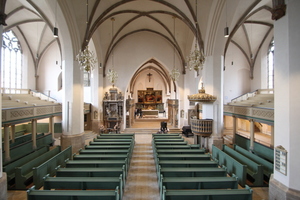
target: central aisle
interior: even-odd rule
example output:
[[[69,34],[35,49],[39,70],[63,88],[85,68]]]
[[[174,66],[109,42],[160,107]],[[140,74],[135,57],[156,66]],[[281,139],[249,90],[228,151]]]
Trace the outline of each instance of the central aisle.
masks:
[[[153,157],[153,152],[151,143],[152,139],[152,134],[135,134],[135,145],[128,174],[124,192],[123,200],[158,200],[160,199],[159,195],[159,191],[156,173],[155,165]]]

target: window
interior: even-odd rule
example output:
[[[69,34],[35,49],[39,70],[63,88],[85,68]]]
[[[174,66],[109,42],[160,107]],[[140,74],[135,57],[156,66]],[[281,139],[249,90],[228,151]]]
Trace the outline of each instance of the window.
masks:
[[[22,56],[21,47],[19,41],[11,30],[4,33],[3,34],[2,48],[1,77],[1,87],[6,88],[16,88],[21,89],[22,87]]]
[[[272,40],[269,47],[268,58],[267,77],[268,75],[267,79],[267,83],[268,89],[273,89],[274,87],[274,40]]]

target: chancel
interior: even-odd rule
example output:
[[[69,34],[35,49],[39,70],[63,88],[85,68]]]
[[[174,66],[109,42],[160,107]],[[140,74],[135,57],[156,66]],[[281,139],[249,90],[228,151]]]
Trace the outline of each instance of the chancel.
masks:
[[[245,199],[249,200],[274,199],[286,200],[300,198],[299,150],[300,84],[299,52],[300,48],[300,0],[186,0],[182,1],[164,0],[108,1],[40,0],[14,1],[0,0],[0,31],[2,36],[0,41],[1,91],[1,118],[0,199],[68,199],[72,198],[97,199],[101,198],[130,200],[143,199]]]

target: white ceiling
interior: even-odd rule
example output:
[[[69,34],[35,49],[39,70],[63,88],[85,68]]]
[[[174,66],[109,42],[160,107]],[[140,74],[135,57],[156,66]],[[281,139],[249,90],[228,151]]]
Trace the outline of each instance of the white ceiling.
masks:
[[[48,47],[54,42],[60,43],[59,38],[55,39],[52,32],[54,26],[59,26],[61,17],[64,17],[69,26],[75,26],[80,38],[80,46],[85,46],[86,39],[93,39],[93,41],[102,41],[97,45],[98,51],[102,51],[103,58],[100,60],[107,60],[112,48],[127,37],[138,32],[150,32],[158,37],[163,37],[175,46],[181,57],[184,66],[186,56],[187,56],[191,50],[194,39],[194,35],[198,32],[198,43],[207,55],[208,53],[206,47],[210,36],[213,24],[215,23],[219,26],[226,27],[220,24],[225,15],[226,20],[231,32],[230,36],[224,48],[225,54],[229,45],[235,45],[243,52],[249,63],[252,68],[257,54],[266,37],[273,34],[273,22],[270,11],[272,4],[270,0],[197,0],[197,14],[196,12],[196,0],[93,0],[88,0],[88,13],[89,19],[88,28],[86,23],[87,15],[87,8],[85,0],[59,0],[58,4],[53,0],[10,0],[6,2],[5,12],[7,15],[5,30],[11,29],[15,32],[22,43],[27,45],[33,57],[41,57]],[[197,17],[199,26],[195,28],[195,22]],[[176,16],[175,21],[175,28],[172,16]],[[111,18],[114,17],[115,21],[112,23]],[[112,28],[114,33],[114,37],[112,37]]]

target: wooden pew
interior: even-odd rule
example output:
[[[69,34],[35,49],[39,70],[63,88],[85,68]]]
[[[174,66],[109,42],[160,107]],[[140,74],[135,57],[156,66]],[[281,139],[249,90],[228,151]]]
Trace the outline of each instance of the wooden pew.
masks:
[[[160,164],[161,167],[182,167],[180,168],[187,167],[196,167],[200,168],[207,167],[218,167],[218,163],[214,161],[210,160],[158,160],[157,164],[157,168]]]
[[[49,175],[48,174],[45,178],[44,176],[44,190],[48,190],[55,189],[64,190],[68,189],[77,190],[106,190],[104,189],[110,190],[114,189],[117,187],[121,190],[119,191],[121,199],[123,195],[123,178],[121,173],[119,177],[49,177]]]
[[[5,156],[3,151],[3,165],[6,165],[19,159],[35,151],[35,149],[33,149],[33,144],[32,140],[27,142],[26,142],[11,148],[10,151],[10,156],[11,160],[9,161],[4,161]],[[36,142],[37,148],[39,148],[44,146],[48,146],[48,145],[52,146],[53,142],[52,135],[50,134],[48,134],[37,138]]]
[[[170,190],[165,187],[163,187],[163,195],[162,199],[165,200],[177,200],[181,199],[192,200],[240,200],[252,200],[252,189],[248,188],[244,189],[229,189],[231,190],[223,189],[211,189],[205,190],[207,189],[195,190]]]
[[[160,179],[160,177],[161,173],[164,177],[226,177],[227,175],[227,173],[225,169],[221,168],[214,168],[216,167],[208,168],[196,168],[192,167],[188,168],[184,167],[179,167],[175,168],[171,167],[163,167],[159,166],[157,171],[158,173],[158,179]]]
[[[94,138],[94,141],[97,142],[134,142],[134,139],[130,138],[131,139],[121,138]]]
[[[123,160],[70,160],[66,161],[66,167],[69,168],[81,168],[85,167],[89,168],[96,167],[94,168],[101,167],[123,167],[121,166],[125,165],[125,168],[126,176],[128,171],[127,158]]]
[[[216,146],[212,145],[212,157],[219,165],[220,166],[225,166],[228,174],[230,175],[234,174],[238,177],[238,181],[241,186],[244,187],[247,179],[247,166],[240,163],[224,152],[218,148]]]
[[[100,200],[118,200],[120,199],[119,194],[119,189],[117,186],[115,190],[35,190],[34,187],[27,191],[27,200],[37,200],[41,199],[50,200],[96,200],[102,199]]]
[[[158,136],[152,136],[153,139],[180,139],[183,137],[181,135],[171,136],[165,135],[162,135]]]
[[[128,149],[133,148],[132,145],[87,145],[86,144],[85,149]]]
[[[182,190],[203,189],[238,189],[238,186],[237,177],[163,177],[163,175],[162,174],[160,180],[159,184],[159,188],[161,193],[160,195],[162,196],[163,185],[164,186],[170,190]]]
[[[186,141],[182,138],[155,138],[153,139],[155,143],[158,142],[182,142]]]
[[[118,177],[121,173],[122,175],[124,184],[126,179],[126,174],[125,165],[121,166],[123,167],[108,167],[88,168],[62,168],[58,167],[56,173],[56,177]]]
[[[225,145],[223,145],[223,151],[229,155],[242,164],[247,165],[247,174],[249,174],[254,180],[253,185],[256,186],[262,186],[264,185],[263,180],[263,166],[254,162],[250,159],[227,146]]]
[[[21,166],[15,168],[15,182],[16,184],[15,189],[26,189],[26,183],[32,176],[33,178],[33,168],[36,167],[45,162],[52,157],[59,153],[61,149],[60,146],[57,146],[57,147],[41,155]]]
[[[157,152],[155,153],[162,154],[205,154],[205,151],[207,150],[203,149],[171,149],[173,150],[167,149],[159,149],[155,151]]]
[[[135,138],[135,134],[127,133],[128,134],[123,133],[121,134],[100,134],[96,137],[98,138],[99,137],[105,136],[103,137],[123,137],[121,138],[126,137],[124,138],[128,137],[132,137]]]
[[[156,156],[159,160],[163,161],[161,160],[210,160],[211,158],[212,157],[208,154],[156,154]]]
[[[130,152],[129,149],[109,149],[105,150],[101,149],[97,150],[99,149],[80,149],[79,152],[79,154],[128,154]]]
[[[269,179],[272,173],[273,173],[274,165],[274,164],[254,154],[242,148],[237,145],[234,145],[234,149],[241,154],[252,160],[257,163],[262,165],[263,167],[263,171],[265,176]]]
[[[155,145],[155,148],[158,149],[198,149],[200,148],[200,144],[199,146],[189,145]]]
[[[56,174],[56,170],[57,166],[63,166],[65,165],[65,161],[66,159],[70,159],[72,156],[72,146],[69,146],[69,147],[65,149],[49,159],[45,162],[38,166],[32,168],[33,170],[33,183],[37,189],[38,189],[43,186],[43,177],[44,177],[48,174],[50,174],[52,176],[54,176]]]
[[[179,141],[175,142],[177,141],[169,142],[155,142],[154,140],[155,145],[178,145],[176,146],[181,145],[187,145],[189,144],[185,141]]]
[[[89,145],[130,145],[133,143],[131,142],[126,142],[128,141],[120,142],[103,142],[97,141],[99,142],[95,141],[91,141],[90,140]]]
[[[27,155],[22,158],[19,159],[14,162],[10,163],[3,167],[3,172],[6,172],[7,174],[7,179],[8,185],[10,185],[14,184],[15,172],[15,168],[23,165],[41,155],[49,151],[49,146],[45,146],[39,149],[38,149],[32,153],[31,153]]]
[[[169,133],[167,134],[152,134],[152,137],[160,137],[173,136],[180,136],[180,134],[176,133],[171,133],[173,134]]]
[[[104,138],[113,139],[123,139],[121,138],[126,139],[135,139],[135,135],[133,134],[128,135],[126,134],[100,134],[102,135],[98,135],[97,138],[98,139],[106,139]]]

